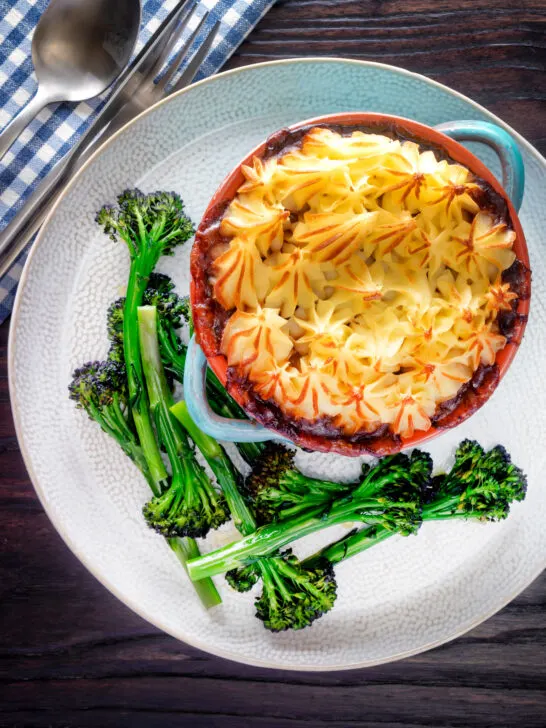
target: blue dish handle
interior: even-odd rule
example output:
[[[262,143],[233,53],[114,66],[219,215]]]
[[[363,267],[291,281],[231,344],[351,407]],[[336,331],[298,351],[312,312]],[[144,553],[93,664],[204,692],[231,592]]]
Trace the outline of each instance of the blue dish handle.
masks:
[[[190,415],[195,423],[202,431],[216,439],[232,442],[260,442],[274,440],[289,443],[287,439],[260,425],[249,420],[230,419],[220,416],[213,412],[207,400],[206,393],[206,378],[207,360],[201,348],[192,336],[187,350],[184,374],[184,397]]]
[[[517,211],[519,211],[523,199],[525,176],[522,155],[516,143],[510,134],[500,127],[488,122],[472,120],[462,120],[460,121],[447,122],[436,126],[435,129],[458,141],[472,141],[484,143],[493,149],[499,157],[502,170],[502,185]]]
[[[259,442],[273,440],[289,443],[289,440],[262,426],[249,420],[239,420],[222,417],[213,412],[207,400],[205,387],[207,362],[205,355],[193,336],[187,349],[184,377],[184,396],[190,416],[201,430],[216,439],[232,442]],[[513,138],[500,127],[487,122],[469,120],[449,122],[435,126],[437,130],[458,141],[475,141],[483,143],[493,148],[500,158],[502,170],[502,184],[517,211],[521,207],[524,188],[524,168],[521,154]]]

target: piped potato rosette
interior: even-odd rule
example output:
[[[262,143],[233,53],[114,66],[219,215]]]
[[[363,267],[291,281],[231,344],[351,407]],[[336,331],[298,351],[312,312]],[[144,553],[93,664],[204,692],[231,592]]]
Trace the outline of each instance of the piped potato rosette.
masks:
[[[307,129],[296,142],[269,156],[256,157],[241,169],[245,179],[215,222],[214,245],[210,246],[206,280],[215,303],[223,311],[217,351],[226,358],[231,378],[245,383],[250,398],[274,407],[295,428],[327,432],[332,436],[355,438],[386,432],[403,441],[431,428],[441,405],[454,402],[480,369],[493,365],[509,334],[498,316],[515,310],[518,296],[507,273],[517,261],[513,248],[516,237],[508,216],[500,215],[490,200],[487,185],[466,168],[443,155],[397,136],[317,126]]]

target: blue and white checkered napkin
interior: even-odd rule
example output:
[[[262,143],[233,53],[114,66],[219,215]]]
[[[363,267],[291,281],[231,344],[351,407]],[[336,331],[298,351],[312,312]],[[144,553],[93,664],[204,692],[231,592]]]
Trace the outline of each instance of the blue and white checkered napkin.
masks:
[[[107,96],[108,91],[102,96],[76,105],[62,104],[44,109],[20,136],[0,164],[0,230],[8,223],[41,180],[80,137]],[[47,0],[4,0],[0,5],[0,130],[27,103],[36,90],[36,83],[31,60],[31,40],[34,29],[47,4]],[[201,0],[200,7],[210,9],[211,14],[204,32],[218,19],[223,22],[214,46],[196,79],[204,78],[218,71],[275,0]],[[136,53],[141,48],[178,0],[142,0],[142,26]],[[0,281],[0,323],[8,317],[12,308],[16,289],[27,254],[25,250],[11,269]]]

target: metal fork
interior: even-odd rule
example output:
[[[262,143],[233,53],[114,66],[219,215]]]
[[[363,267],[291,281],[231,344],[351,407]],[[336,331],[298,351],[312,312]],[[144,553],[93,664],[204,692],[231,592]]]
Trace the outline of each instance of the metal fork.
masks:
[[[179,79],[171,85],[172,81],[184,63],[193,44],[211,14],[207,10],[200,18],[197,26],[191,34],[185,41],[167,67],[159,81],[154,82],[172,51],[192,19],[197,13],[198,7],[194,2],[188,8],[184,7],[180,17],[178,26],[174,31],[166,47],[154,65],[142,79],[134,93],[129,91],[124,94],[124,107],[118,112],[105,132],[109,136],[120,128],[137,115],[163,98],[183,88],[192,82],[202,63],[208,54],[213,44],[220,25],[218,21],[211,28],[200,46],[196,49]]]
[[[70,180],[102,143],[129,121],[159,100],[183,88],[191,83],[214,43],[220,26],[219,21],[214,24],[191,56],[179,79],[171,83],[187,58],[196,39],[209,17],[208,11],[203,14],[196,28],[183,44],[156,84],[155,80],[198,10],[197,3],[183,3],[178,13],[174,15],[164,36],[163,47],[159,49],[157,59],[148,67],[141,69],[119,95],[115,105],[101,127],[91,139],[85,134],[67,156],[59,161],[26,202],[15,217],[0,234],[0,279],[7,272],[41,226],[46,217],[57,201],[65,184]]]

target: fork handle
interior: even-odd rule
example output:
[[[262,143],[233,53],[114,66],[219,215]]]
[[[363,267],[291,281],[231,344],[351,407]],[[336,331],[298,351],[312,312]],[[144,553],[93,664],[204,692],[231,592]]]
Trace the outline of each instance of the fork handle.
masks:
[[[0,135],[0,160],[13,144],[13,143],[34,117],[48,104],[55,100],[51,95],[44,91],[38,86],[36,93],[22,110],[9,122]]]

